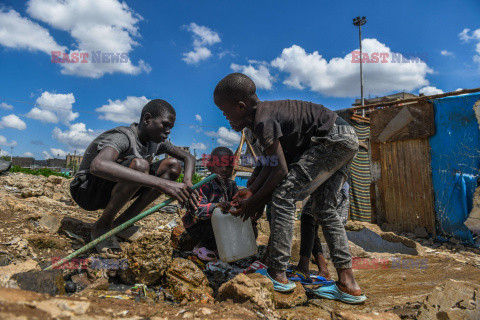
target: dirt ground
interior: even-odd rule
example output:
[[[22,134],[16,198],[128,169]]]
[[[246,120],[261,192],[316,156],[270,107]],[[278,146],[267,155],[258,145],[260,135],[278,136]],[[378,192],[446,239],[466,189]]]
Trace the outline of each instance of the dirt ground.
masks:
[[[354,272],[358,282],[368,298],[365,304],[356,306],[315,298],[307,291],[308,298],[292,308],[262,308],[255,302],[234,303],[234,299],[220,302],[214,299],[219,285],[233,276],[223,278],[219,272],[207,273],[206,285],[213,288],[213,299],[177,298],[169,280],[175,266],[167,266],[171,258],[161,262],[166,264],[165,276],[146,279],[154,284],[148,286],[150,294],[140,299],[127,291],[133,284],[123,284],[120,276],[111,270],[104,271],[82,275],[87,270],[69,269],[60,271],[65,283],[84,281],[80,277],[85,276],[87,289],[81,290],[79,284],[75,293],[65,294],[60,289],[53,295],[18,289],[32,289],[6,281],[2,284],[11,288],[0,287],[0,319],[237,319],[431,319],[437,319],[441,313],[443,319],[455,319],[455,315],[467,319],[480,319],[479,293],[480,283],[480,253],[478,249],[466,247],[456,242],[442,244],[431,239],[412,238],[406,240],[414,242],[419,254],[411,255],[359,251],[365,265],[358,265]],[[13,264],[32,260],[41,267],[49,265],[54,257],[63,257],[79,248],[88,241],[89,228],[100,212],[87,212],[74,205],[68,193],[68,180],[61,178],[46,178],[16,174],[0,177],[0,268],[7,268]],[[168,233],[169,240],[172,225],[181,223],[174,207],[170,212],[158,212],[139,222],[144,234],[160,239],[158,235]],[[465,307],[462,303],[465,299],[446,291],[439,298],[435,296],[451,280],[455,280],[453,287],[470,296]],[[268,234],[265,220],[260,225],[259,245],[265,244]],[[159,250],[184,259],[188,254],[159,246]],[[460,300],[452,305],[441,305],[442,296]],[[141,268],[143,263],[153,269],[157,262],[141,261],[135,267]],[[440,299],[438,307],[429,306],[436,299]],[[93,250],[82,258],[96,256]],[[122,243],[123,249],[134,244]],[[298,224],[295,238],[298,242]],[[330,263],[331,274],[336,275]],[[91,287],[91,283],[97,283],[96,288]],[[251,259],[242,263],[247,266]]]

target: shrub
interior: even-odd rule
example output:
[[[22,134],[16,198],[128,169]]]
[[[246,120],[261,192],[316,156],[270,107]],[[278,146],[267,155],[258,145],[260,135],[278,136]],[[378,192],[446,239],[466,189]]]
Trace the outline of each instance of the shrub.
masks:
[[[37,175],[41,175],[47,177],[52,175],[59,176],[67,178],[70,178],[66,174],[58,172],[55,171],[47,168],[41,168],[33,170],[29,168],[24,168],[15,165],[11,167],[10,172],[18,172],[28,174]]]

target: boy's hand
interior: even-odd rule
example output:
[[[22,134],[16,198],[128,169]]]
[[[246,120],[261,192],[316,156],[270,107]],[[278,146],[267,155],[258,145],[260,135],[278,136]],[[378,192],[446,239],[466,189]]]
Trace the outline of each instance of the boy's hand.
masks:
[[[239,216],[243,217],[243,221],[246,221],[248,218],[255,217],[258,211],[258,209],[253,206],[252,205],[251,201],[247,200],[241,200],[242,201],[239,201],[237,207],[236,205],[237,210],[233,211],[231,211],[231,214],[235,216]]]
[[[217,202],[216,207],[221,209],[224,212],[228,212],[230,210],[231,206],[230,202],[225,201],[223,202],[218,203]]]
[[[188,201],[188,205],[189,205],[191,209],[196,210],[198,209],[200,196],[197,190],[193,190],[192,188],[193,187],[193,183],[190,181],[184,181],[184,182],[188,187],[194,191],[191,193],[189,198]]]
[[[240,202],[244,200],[246,200],[253,196],[253,192],[249,189],[247,188],[239,190],[233,197],[232,200],[232,204],[234,207],[238,207]]]
[[[189,201],[194,190],[184,183],[180,183],[173,181],[166,181],[164,186],[161,191],[170,196],[176,200],[183,206]]]

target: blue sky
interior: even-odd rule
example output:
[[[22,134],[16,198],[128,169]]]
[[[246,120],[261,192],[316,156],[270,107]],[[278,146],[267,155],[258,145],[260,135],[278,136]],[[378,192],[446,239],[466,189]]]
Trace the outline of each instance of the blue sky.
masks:
[[[38,159],[83,151],[90,141],[101,132],[119,125],[125,125],[138,118],[140,109],[149,99],[160,98],[169,101],[177,111],[177,123],[170,137],[176,145],[196,147],[197,154],[211,150],[212,146],[225,145],[235,148],[239,137],[231,128],[213,103],[212,93],[216,83],[224,76],[234,71],[246,73],[256,82],[260,100],[297,99],[313,101],[334,109],[349,107],[359,95],[359,64],[352,62],[351,52],[358,49],[358,29],[352,25],[352,18],[366,15],[368,22],[362,29],[364,50],[370,53],[385,53],[389,55],[387,63],[368,63],[364,65],[365,96],[376,96],[402,91],[430,94],[480,86],[480,1],[458,1],[452,9],[452,1],[369,1],[368,5],[359,1],[188,1],[46,0],[0,1],[0,66],[2,81],[0,88],[0,148],[6,153],[14,146],[14,155],[32,154]],[[128,53],[129,63],[52,63],[51,51]],[[406,58],[420,57],[409,63],[392,63],[391,56],[400,54]]]

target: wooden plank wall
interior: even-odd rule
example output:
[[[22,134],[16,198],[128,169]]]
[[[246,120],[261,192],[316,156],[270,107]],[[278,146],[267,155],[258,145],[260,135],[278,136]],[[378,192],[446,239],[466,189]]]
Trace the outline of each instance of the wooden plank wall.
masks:
[[[416,227],[421,226],[425,227],[429,233],[435,234],[435,219],[433,185],[431,175],[431,161],[429,140],[425,138],[421,139],[403,140],[379,144],[380,150],[381,176],[381,185],[386,222],[392,226],[394,230],[406,232],[413,232]]]

